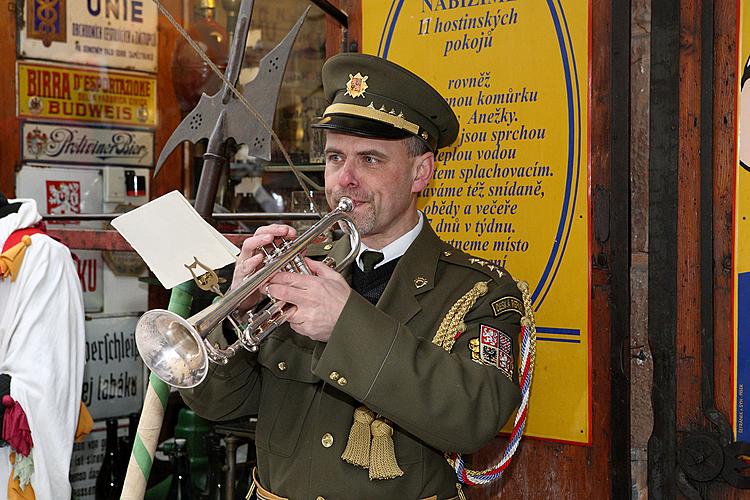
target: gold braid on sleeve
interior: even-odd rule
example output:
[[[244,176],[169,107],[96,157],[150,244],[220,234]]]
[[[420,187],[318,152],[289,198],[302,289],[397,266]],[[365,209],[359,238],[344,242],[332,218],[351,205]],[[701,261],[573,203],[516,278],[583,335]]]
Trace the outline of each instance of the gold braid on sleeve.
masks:
[[[471,290],[461,297],[451,308],[443,319],[432,341],[434,344],[444,348],[447,352],[451,351],[456,339],[465,329],[464,317],[473,306],[479,298],[487,293],[489,280],[486,282],[478,282],[473,286]]]

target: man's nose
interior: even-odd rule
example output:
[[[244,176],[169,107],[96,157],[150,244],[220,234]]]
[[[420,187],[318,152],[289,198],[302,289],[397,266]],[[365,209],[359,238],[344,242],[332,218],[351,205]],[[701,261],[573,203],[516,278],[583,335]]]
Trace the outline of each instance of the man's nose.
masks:
[[[355,163],[353,159],[347,159],[339,172],[339,183],[341,186],[345,186],[349,187],[358,185],[358,182],[355,167]]]

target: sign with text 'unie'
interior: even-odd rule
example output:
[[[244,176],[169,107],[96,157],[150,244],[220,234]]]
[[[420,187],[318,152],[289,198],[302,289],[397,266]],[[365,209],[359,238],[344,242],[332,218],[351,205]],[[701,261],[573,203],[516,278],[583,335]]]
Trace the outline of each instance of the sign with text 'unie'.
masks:
[[[19,33],[19,57],[41,59],[85,65],[102,66],[151,72],[157,72],[157,35],[158,11],[156,3],[150,0],[26,0],[25,20]]]
[[[149,130],[110,128],[90,126],[86,127],[62,124],[49,124],[25,121],[22,126],[22,146],[21,150],[22,160],[29,161],[42,161],[48,163],[104,165],[130,165],[148,167],[153,166],[154,150],[154,132]]]
[[[590,309],[588,95],[590,18],[588,2],[562,1],[558,2],[438,0],[369,0],[363,3],[363,50],[406,66],[435,87],[447,100],[459,118],[460,132],[457,141],[437,154],[435,177],[421,195],[419,206],[443,240],[464,251],[506,268],[514,277],[529,282],[538,329],[537,358],[526,435],[574,443],[590,443],[591,429],[589,313]],[[379,76],[368,74],[368,84]]]
[[[156,78],[142,74],[110,71],[106,69],[88,69],[54,65],[47,65],[19,62],[17,65],[18,117],[37,119],[70,120],[85,122],[120,124],[135,126],[156,126]]]
[[[738,70],[739,81],[738,130],[738,161],[736,165],[736,175],[735,196],[733,272],[734,282],[733,304],[734,390],[733,421],[736,441],[750,442],[750,431],[746,417],[745,392],[750,389],[750,1],[743,0],[739,2],[740,34]]]
[[[130,413],[141,411],[143,401],[144,387],[143,363],[136,347],[134,331],[138,316],[131,315],[114,317],[110,315],[86,319],[86,361],[84,372],[82,399],[87,406],[92,416],[96,420],[126,415]]]

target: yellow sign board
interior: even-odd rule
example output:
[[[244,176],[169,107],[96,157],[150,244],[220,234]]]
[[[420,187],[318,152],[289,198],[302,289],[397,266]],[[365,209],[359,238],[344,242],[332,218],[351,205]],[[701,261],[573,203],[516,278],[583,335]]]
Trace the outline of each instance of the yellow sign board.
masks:
[[[18,110],[19,117],[39,119],[70,120],[85,122],[120,124],[140,126],[156,126],[156,78],[134,73],[109,71],[105,68],[97,69],[83,69],[64,66],[35,64],[19,62],[17,66]]]
[[[734,403],[733,420],[736,440],[750,442],[750,430],[744,397],[746,391],[750,390],[750,65],[750,1],[742,0],[740,4],[740,34],[738,72],[739,77],[738,130],[738,152],[739,160],[736,164],[735,207],[734,224],[734,261],[733,265],[734,287],[733,320],[734,344]]]
[[[363,50],[392,60],[414,71],[441,92],[457,114],[462,129],[456,142],[438,153],[435,178],[420,198],[420,207],[442,238],[463,250],[506,267],[517,278],[530,282],[538,329],[537,359],[526,430],[527,435],[574,443],[590,443],[590,297],[588,100],[590,15],[588,1],[511,2],[480,0],[369,0],[363,3]]]

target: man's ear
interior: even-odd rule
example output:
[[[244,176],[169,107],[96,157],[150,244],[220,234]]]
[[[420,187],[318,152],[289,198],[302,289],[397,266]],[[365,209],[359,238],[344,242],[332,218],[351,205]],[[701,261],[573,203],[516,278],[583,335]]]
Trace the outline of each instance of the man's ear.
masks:
[[[419,193],[425,188],[432,178],[435,169],[434,162],[434,156],[433,152],[427,152],[414,159],[415,165],[415,176],[412,185],[412,193]]]

